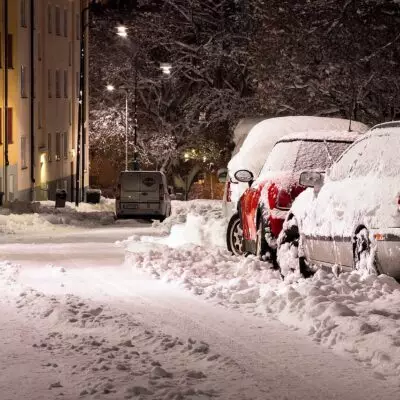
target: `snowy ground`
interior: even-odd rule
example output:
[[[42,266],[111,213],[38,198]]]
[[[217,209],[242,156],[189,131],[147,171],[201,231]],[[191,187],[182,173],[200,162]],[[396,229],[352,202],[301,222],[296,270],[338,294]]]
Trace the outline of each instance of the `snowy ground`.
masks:
[[[24,217],[19,221],[14,220],[12,229],[0,238],[0,259],[1,349],[0,400],[39,399],[212,399],[395,399],[400,397],[400,350],[399,334],[400,296],[398,283],[384,276],[364,278],[356,274],[343,274],[337,277],[323,270],[311,279],[284,282],[268,265],[251,258],[234,258],[217,245],[222,245],[225,226],[218,202],[187,202],[174,202],[174,214],[162,224],[128,221],[105,224],[100,220],[111,210],[97,210],[100,219],[91,219],[95,210],[89,207],[81,219],[75,215],[83,210],[61,211],[55,220],[47,219],[53,212],[37,215],[27,230]],[[42,225],[43,220],[50,224],[50,233]]]

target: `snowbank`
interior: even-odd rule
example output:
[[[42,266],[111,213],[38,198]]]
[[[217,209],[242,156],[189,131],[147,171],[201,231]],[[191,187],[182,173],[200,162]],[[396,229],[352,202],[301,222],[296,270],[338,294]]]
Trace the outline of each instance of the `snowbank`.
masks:
[[[132,242],[126,253],[126,262],[134,268],[143,270],[155,277],[167,281],[210,299],[234,307],[244,307],[256,314],[260,314],[275,318],[292,328],[298,329],[316,341],[341,353],[350,353],[358,360],[375,368],[377,377],[389,375],[400,376],[400,348],[398,319],[400,318],[400,285],[394,280],[384,275],[364,277],[357,273],[344,273],[336,277],[331,271],[319,270],[312,279],[282,280],[278,271],[271,270],[270,265],[251,257],[245,258],[236,257],[222,249],[186,245],[184,248],[176,249],[166,246],[140,250],[142,244],[139,237],[135,246]]]
[[[46,233],[55,232],[61,229],[65,229],[67,225],[90,227],[93,226],[114,224],[114,216],[115,200],[102,198],[99,204],[80,203],[77,208],[74,203],[67,202],[65,208],[55,208],[55,201],[42,201],[35,205],[36,213],[24,214],[13,214],[4,209],[2,214],[0,214],[0,232],[8,234],[25,233]]]
[[[166,236],[162,238],[146,237],[142,237],[142,241],[155,241],[160,244],[165,244],[175,248],[187,244],[225,246],[226,222],[222,210],[222,202],[218,200],[195,200],[191,201],[172,201],[172,214],[162,223],[155,221],[152,226],[159,228]]]

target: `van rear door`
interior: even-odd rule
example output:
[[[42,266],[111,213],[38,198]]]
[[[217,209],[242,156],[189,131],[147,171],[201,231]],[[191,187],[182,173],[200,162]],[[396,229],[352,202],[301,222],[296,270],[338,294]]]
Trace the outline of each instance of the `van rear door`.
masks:
[[[162,189],[162,176],[160,173],[150,172],[141,172],[140,177],[140,203],[152,203],[152,204],[160,202],[160,189]],[[148,207],[152,208],[151,206]]]
[[[133,202],[138,203],[140,200],[140,194],[141,188],[140,184],[141,180],[140,174],[136,172],[123,172],[120,177],[121,193],[121,202]]]

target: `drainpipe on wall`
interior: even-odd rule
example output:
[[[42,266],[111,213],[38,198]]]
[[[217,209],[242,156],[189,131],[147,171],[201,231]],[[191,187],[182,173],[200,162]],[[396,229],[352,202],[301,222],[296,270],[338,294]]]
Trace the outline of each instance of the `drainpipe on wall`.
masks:
[[[8,135],[7,133],[9,124],[8,119],[8,58],[9,60],[8,47],[8,0],[4,0],[4,7],[3,11],[4,19],[4,76],[4,127],[5,125],[4,134],[4,158],[3,171],[4,202],[7,203],[8,199],[8,167],[9,163],[8,154]]]
[[[30,3],[30,168],[31,190],[31,201],[35,200],[35,147],[35,137],[34,102],[35,81],[34,50],[34,16],[35,10],[34,8],[35,0],[31,0]]]

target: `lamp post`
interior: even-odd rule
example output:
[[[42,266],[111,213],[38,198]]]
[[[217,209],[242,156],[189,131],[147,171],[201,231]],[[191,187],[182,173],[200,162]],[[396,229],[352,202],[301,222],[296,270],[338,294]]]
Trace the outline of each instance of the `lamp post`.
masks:
[[[122,87],[118,89],[126,94],[125,95],[125,171],[128,171],[128,90],[124,87]],[[106,87],[109,92],[113,92],[116,88],[112,85],[107,85],[107,87]]]
[[[133,63],[135,72],[134,77],[134,101],[133,105],[134,141],[133,166],[133,170],[139,170],[139,163],[137,147],[138,127],[137,103],[138,81],[138,51],[136,51],[133,59]],[[116,27],[118,36],[129,39],[127,27],[120,25]],[[164,74],[169,76],[171,74],[172,64],[164,62],[160,64],[160,68]],[[128,115],[128,109],[126,104],[126,115]],[[126,169],[128,169],[127,166],[127,160],[126,163]],[[127,125],[127,119],[126,121],[126,127]]]

